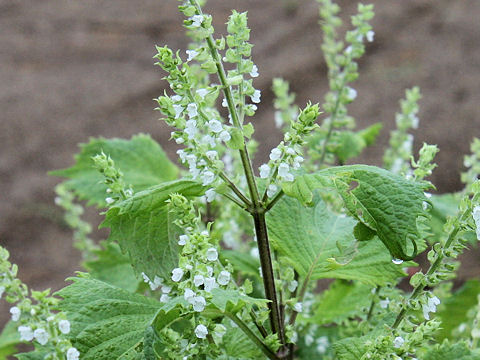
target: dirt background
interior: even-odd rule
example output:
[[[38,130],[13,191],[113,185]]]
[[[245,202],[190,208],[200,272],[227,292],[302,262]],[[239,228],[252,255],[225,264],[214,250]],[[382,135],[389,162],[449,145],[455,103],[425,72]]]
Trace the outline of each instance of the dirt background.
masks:
[[[186,40],[181,26],[182,16],[175,10],[179,2],[172,0],[83,0],[0,0],[0,244],[11,252],[11,261],[20,265],[19,276],[31,287],[38,290],[50,287],[55,291],[63,286],[63,280],[78,270],[79,253],[71,247],[71,233],[61,222],[61,213],[53,204],[53,188],[59,179],[47,176],[47,171],[71,166],[78,142],[86,142],[89,136],[128,137],[139,132],[148,132],[164,146],[171,156],[176,149],[167,140],[170,133],[158,119],[152,99],[163,93],[165,86],[160,69],[153,66],[154,44],[167,44],[174,49],[186,49]],[[367,54],[360,62],[361,78],[353,85],[360,95],[350,108],[360,128],[376,122],[384,122],[383,138],[358,161],[378,165],[398,108],[398,100],[403,97],[405,88],[420,85],[423,95],[420,115],[421,125],[415,136],[415,149],[423,142],[438,144],[441,150],[437,159],[442,170],[432,177],[440,192],[460,189],[459,174],[472,137],[480,134],[480,1],[422,0],[374,1],[377,14],[373,22],[376,33],[374,42],[368,45]],[[320,49],[321,33],[318,25],[317,6],[313,0],[210,0],[207,9],[214,17],[214,26],[222,32],[231,8],[249,12],[249,22],[252,29],[253,57],[262,75],[253,84],[262,90],[262,102],[255,120],[256,136],[264,142],[260,149],[267,151],[279,141],[280,135],[273,127],[271,79],[279,75],[290,81],[300,106],[308,100],[321,102],[326,91],[325,66]],[[461,276],[479,276],[478,255],[472,254],[463,261],[470,266],[462,267]],[[355,11],[356,1],[340,1],[345,19]],[[8,316],[8,305],[0,302],[0,326]],[[255,161],[260,164],[267,156],[259,156]]]

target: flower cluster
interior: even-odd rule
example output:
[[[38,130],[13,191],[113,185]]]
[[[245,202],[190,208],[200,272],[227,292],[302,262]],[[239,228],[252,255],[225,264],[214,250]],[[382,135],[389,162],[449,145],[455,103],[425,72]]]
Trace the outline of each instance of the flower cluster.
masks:
[[[8,261],[9,255],[8,251],[0,246],[0,299],[5,292],[5,301],[16,304],[10,308],[11,320],[18,325],[17,329],[20,335],[20,341],[34,341],[43,346],[50,345],[51,350],[48,358],[54,360],[78,360],[80,355],[79,351],[71,345],[70,341],[64,336],[70,333],[70,322],[66,319],[65,314],[58,312],[56,313],[52,312],[59,300],[50,296],[48,290],[41,292],[35,291],[31,291],[31,299],[28,295],[28,287],[17,278],[17,266]]]
[[[294,103],[295,98],[295,94],[289,92],[289,83],[281,78],[274,78],[273,80],[272,89],[274,93],[275,97],[274,104],[275,111],[274,118],[275,126],[278,128],[282,128],[286,125],[288,125],[297,118],[299,109]]]

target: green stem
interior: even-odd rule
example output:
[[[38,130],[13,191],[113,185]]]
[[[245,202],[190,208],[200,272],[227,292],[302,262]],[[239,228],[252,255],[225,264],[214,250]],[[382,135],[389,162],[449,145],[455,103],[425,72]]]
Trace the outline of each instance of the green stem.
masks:
[[[376,294],[377,296],[381,288],[381,286],[377,286],[375,289],[374,295],[372,299],[371,303],[367,316],[367,321],[370,320],[373,313],[373,309],[374,309],[376,302],[375,304]]]
[[[327,145],[333,131],[334,126],[333,125],[335,120],[337,116],[338,108],[340,104],[340,94],[343,89],[345,85],[344,83],[342,87],[339,91],[334,109],[331,114],[330,119],[330,121],[327,134],[324,141],[321,156],[319,162],[319,166],[323,165],[325,158]]]
[[[219,174],[223,181],[224,180],[230,188],[243,202],[247,207],[251,207],[252,205],[250,201],[237,187],[223,172]]]
[[[283,190],[280,190],[271,201],[267,204],[266,209],[265,211],[267,212],[281,199],[284,194]]]
[[[249,337],[260,349],[269,359],[276,360],[280,360],[273,352],[254,332],[239,318],[235,315],[228,312],[224,314],[230,319]]]

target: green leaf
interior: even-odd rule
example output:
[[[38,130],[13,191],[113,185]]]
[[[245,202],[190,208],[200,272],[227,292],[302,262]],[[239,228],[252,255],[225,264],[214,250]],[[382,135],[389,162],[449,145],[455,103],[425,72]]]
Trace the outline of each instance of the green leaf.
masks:
[[[158,184],[176,179],[179,173],[178,169],[168,158],[158,143],[153,140],[149,135],[139,134],[129,140],[119,139],[92,138],[88,144],[80,144],[81,152],[75,156],[76,164],[69,168],[50,172],[51,175],[68,178],[66,184],[69,189],[73,190],[80,199],[87,200],[89,205],[94,204],[100,207],[106,207],[105,199],[107,186],[103,182],[103,177],[94,167],[92,157],[102,152],[111,157],[115,162],[116,167],[122,171],[125,183],[131,185],[135,192],[144,190]]]
[[[19,360],[44,360],[46,355],[48,354],[48,351],[40,350],[37,350],[26,353],[24,353],[16,354],[15,357]]]
[[[365,142],[367,146],[373,145],[375,142],[384,124],[380,123],[376,123],[358,132],[358,134],[362,137]]]
[[[244,136],[241,130],[235,127],[231,128],[230,127],[229,133],[230,131],[231,138],[227,143],[228,147],[234,150],[244,149],[243,148],[245,144],[244,140]]]
[[[259,277],[259,270],[260,264],[259,259],[255,258],[249,254],[244,252],[233,250],[222,250],[221,255],[232,264],[235,270],[247,275]]]
[[[14,354],[17,350],[17,345],[21,342],[17,328],[18,325],[11,321],[9,321],[5,326],[2,331],[0,335],[0,359],[6,359],[10,355]]]
[[[228,359],[236,359],[240,360],[253,359],[260,359],[264,358],[264,357],[258,347],[246,336],[242,330],[237,327],[230,327],[225,334],[222,339],[222,347],[226,354],[229,356]]]
[[[356,223],[355,219],[332,213],[318,195],[314,198],[312,207],[305,207],[294,198],[283,197],[267,215],[267,223],[273,246],[279,251],[281,255],[285,256],[300,275],[310,280],[325,278],[336,278],[350,280],[358,280],[373,285],[384,285],[395,280],[404,274],[401,267],[393,264],[389,255],[386,251],[382,251],[383,247],[382,243],[376,238],[370,241],[357,243],[353,235],[353,229]],[[344,254],[343,249],[350,249],[356,245],[356,253],[351,261],[347,262],[343,265],[334,259],[342,258]]]
[[[424,202],[429,201],[423,193],[428,187],[427,183],[414,182],[380,168],[366,165],[351,165],[325,169],[315,173],[300,176],[292,183],[283,183],[283,190],[288,195],[294,197],[306,204],[312,203],[314,189],[333,188],[341,195],[348,211],[361,223],[375,232],[394,258],[405,260],[410,260],[416,256],[418,246],[419,232],[417,228],[417,218],[428,215],[424,207]],[[408,251],[412,255],[406,255]]]
[[[355,317],[362,314],[362,310],[370,305],[371,301],[371,291],[372,287],[358,282],[350,282],[341,280],[337,280],[331,284],[329,289],[321,294],[320,298],[316,302],[318,305],[313,309],[314,314],[312,318],[306,319],[319,325],[334,323],[338,324],[345,320]]]
[[[83,263],[86,269],[87,269],[92,277],[115,286],[126,290],[130,292],[134,292],[138,289],[139,281],[135,275],[129,257],[122,253],[117,243],[102,242],[103,249],[97,250],[94,252],[97,257],[97,259]]]
[[[442,324],[441,328],[438,332],[437,337],[439,340],[447,338],[451,338],[453,330],[463,323],[468,321],[467,313],[470,309],[478,304],[478,294],[480,294],[480,281],[475,279],[466,281],[465,284],[442,303],[442,307],[437,316],[441,319]]]
[[[340,163],[344,163],[351,158],[359,155],[366,146],[366,142],[361,136],[356,133],[349,131],[341,131],[336,138],[336,148],[332,152],[337,156]]]
[[[223,313],[228,312],[233,314],[244,308],[245,306],[249,307],[253,305],[256,305],[260,307],[266,307],[268,300],[255,298],[245,295],[241,295],[238,291],[234,290],[227,290],[218,288],[212,289],[212,298],[210,301],[210,303]]]
[[[159,302],[153,299],[126,291],[97,280],[85,278],[73,278],[73,283],[56,294],[63,298],[59,306],[60,310],[65,311],[72,325],[69,335],[73,345],[80,351],[82,360],[96,360],[119,359],[125,360],[136,359],[141,351],[145,330],[150,326],[161,306]]]
[[[182,179],[155,186],[141,192],[136,193],[131,198],[115,204],[107,211],[105,220],[100,227],[109,227],[111,231],[108,240],[117,241],[122,251],[128,253],[132,264],[137,274],[144,273],[152,279],[157,275],[164,277],[170,277],[171,270],[177,266],[179,247],[177,243],[181,230],[173,223],[174,217],[170,211],[166,201],[171,193],[180,193],[185,196],[199,196],[203,194],[204,188],[196,181]]]
[[[480,353],[478,349],[472,351],[464,341],[452,344],[451,344],[446,340],[441,344],[437,344],[430,350],[424,355],[423,359],[426,360],[476,360],[480,359]]]

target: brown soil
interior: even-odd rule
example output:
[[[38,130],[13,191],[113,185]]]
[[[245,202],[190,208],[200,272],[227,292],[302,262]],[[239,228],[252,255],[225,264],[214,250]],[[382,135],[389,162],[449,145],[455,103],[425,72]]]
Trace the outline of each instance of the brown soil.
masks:
[[[167,142],[169,132],[153,110],[152,99],[162,93],[165,86],[160,69],[153,66],[154,44],[167,44],[174,49],[185,49],[186,42],[181,25],[182,17],[176,10],[177,0],[154,0],[78,1],[0,0],[0,154],[0,244],[11,252],[11,260],[20,266],[19,276],[34,289],[51,288],[55,290],[63,286],[63,279],[80,269],[78,253],[71,248],[71,234],[61,223],[61,213],[53,204],[53,187],[59,180],[46,175],[47,171],[71,165],[79,142],[85,142],[89,136],[128,137],[139,132],[149,132],[172,154],[175,148]],[[386,124],[377,146],[367,150],[359,161],[378,165],[401,98],[406,88],[419,84],[423,94],[420,117],[422,127],[415,133],[417,150],[423,141],[438,144],[441,150],[438,156],[439,171],[431,178],[441,192],[458,190],[463,155],[468,152],[469,143],[474,136],[480,136],[480,25],[480,2],[475,0],[456,1],[438,0],[434,2],[426,0],[378,1],[374,1],[377,15],[373,22],[376,36],[360,66],[361,77],[354,86],[360,95],[350,109],[361,128],[378,121]],[[263,140],[260,155],[279,141],[281,135],[273,129],[271,78],[279,75],[290,81],[300,106],[308,100],[321,102],[326,91],[325,66],[320,50],[321,33],[318,25],[317,6],[313,0],[242,0],[210,0],[208,9],[214,16],[214,25],[222,32],[231,7],[241,11],[248,10],[254,47],[253,55],[262,76],[255,81],[255,87],[262,89],[262,105],[255,120],[257,138]],[[470,255],[461,276],[479,275],[478,255]],[[340,1],[346,16],[353,13],[356,1]],[[8,305],[0,302],[0,325],[8,316]],[[266,156],[259,155],[256,161],[261,162]]]

